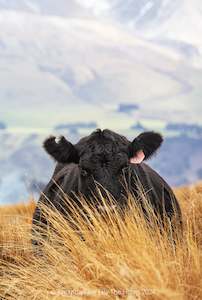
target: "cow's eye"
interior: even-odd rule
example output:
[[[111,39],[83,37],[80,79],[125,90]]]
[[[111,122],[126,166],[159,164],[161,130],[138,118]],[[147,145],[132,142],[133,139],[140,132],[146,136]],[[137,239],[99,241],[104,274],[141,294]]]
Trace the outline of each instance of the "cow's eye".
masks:
[[[85,168],[82,168],[81,171],[81,176],[86,177],[90,175],[90,170]]]
[[[85,177],[88,176],[88,172],[86,170],[82,169],[81,170],[81,176]]]

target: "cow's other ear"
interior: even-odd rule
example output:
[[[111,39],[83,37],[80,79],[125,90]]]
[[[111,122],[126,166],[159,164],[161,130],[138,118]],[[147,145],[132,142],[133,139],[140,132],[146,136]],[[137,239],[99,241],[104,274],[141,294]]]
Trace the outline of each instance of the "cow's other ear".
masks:
[[[129,154],[130,162],[136,164],[138,164],[145,160],[149,159],[157,150],[161,145],[163,141],[163,137],[158,133],[152,132],[145,132],[137,136],[129,146]]]
[[[43,145],[46,152],[54,158],[57,162],[64,163],[72,163],[70,162],[78,163],[79,159],[78,154],[76,149],[70,142],[66,140],[64,136],[61,136],[58,141],[57,143],[56,141],[56,137],[52,136],[45,140]]]

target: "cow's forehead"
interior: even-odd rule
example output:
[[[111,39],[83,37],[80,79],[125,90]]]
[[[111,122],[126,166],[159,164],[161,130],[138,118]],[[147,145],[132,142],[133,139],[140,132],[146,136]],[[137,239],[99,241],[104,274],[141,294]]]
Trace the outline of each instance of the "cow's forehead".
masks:
[[[93,154],[99,155],[104,154],[114,154],[120,152],[122,148],[121,146],[113,142],[103,138],[102,140],[94,140],[87,144],[85,149],[85,153],[86,152]]]
[[[129,144],[129,142],[125,137],[107,129],[103,130],[98,129],[92,133],[88,136],[83,138],[77,143],[76,147],[79,153],[79,155],[81,155],[87,152],[95,152],[99,153],[106,152],[113,152],[113,153],[121,151],[126,148]]]
[[[130,143],[129,142],[127,139],[127,138],[112,131],[107,129],[103,130],[98,129],[92,133],[88,136],[81,139],[77,144],[78,146],[85,145],[89,144],[93,142],[105,142],[112,143],[112,142],[120,145],[121,146],[126,146]]]

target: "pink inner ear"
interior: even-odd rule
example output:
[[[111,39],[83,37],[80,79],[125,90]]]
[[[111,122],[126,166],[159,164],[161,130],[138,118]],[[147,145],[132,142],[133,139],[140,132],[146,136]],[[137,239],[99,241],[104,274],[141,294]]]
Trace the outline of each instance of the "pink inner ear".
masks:
[[[145,156],[144,152],[141,150],[139,151],[138,151],[134,157],[130,158],[130,163],[135,164],[139,164],[144,160]]]

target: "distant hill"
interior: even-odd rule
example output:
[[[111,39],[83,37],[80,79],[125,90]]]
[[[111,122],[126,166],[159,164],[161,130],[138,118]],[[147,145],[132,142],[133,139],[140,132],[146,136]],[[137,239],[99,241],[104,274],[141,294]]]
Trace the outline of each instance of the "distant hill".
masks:
[[[6,129],[6,127],[5,123],[4,123],[0,121],[0,130],[2,130]]]
[[[21,200],[27,200],[31,194],[35,195],[37,197],[40,190],[46,185],[50,178],[54,169],[54,163],[45,152],[42,147],[42,142],[48,134],[27,134],[21,135],[14,133],[3,131],[0,134],[1,145],[0,150],[0,204],[4,203],[17,202]],[[164,143],[158,154],[150,161],[148,163],[164,177],[171,185],[175,186],[192,183],[198,180],[202,179],[202,139],[182,135],[180,136],[166,138]],[[68,128],[66,134],[72,142],[76,142],[81,136],[78,129],[76,137]],[[64,133],[64,128],[61,131],[57,130],[56,134]]]
[[[177,133],[182,135],[190,135],[198,137],[202,137],[202,126],[194,124],[180,123],[168,123],[165,130]]]
[[[124,104],[121,103],[118,108],[117,112],[123,113],[130,114],[137,110],[139,110],[139,105],[131,103],[124,103],[126,104],[122,103]]]
[[[202,179],[201,173],[202,167],[202,138],[195,138],[183,135],[180,136],[167,138],[163,144],[161,149],[151,162],[151,164],[162,176],[168,180],[170,184],[176,186],[193,183],[197,181]]]

